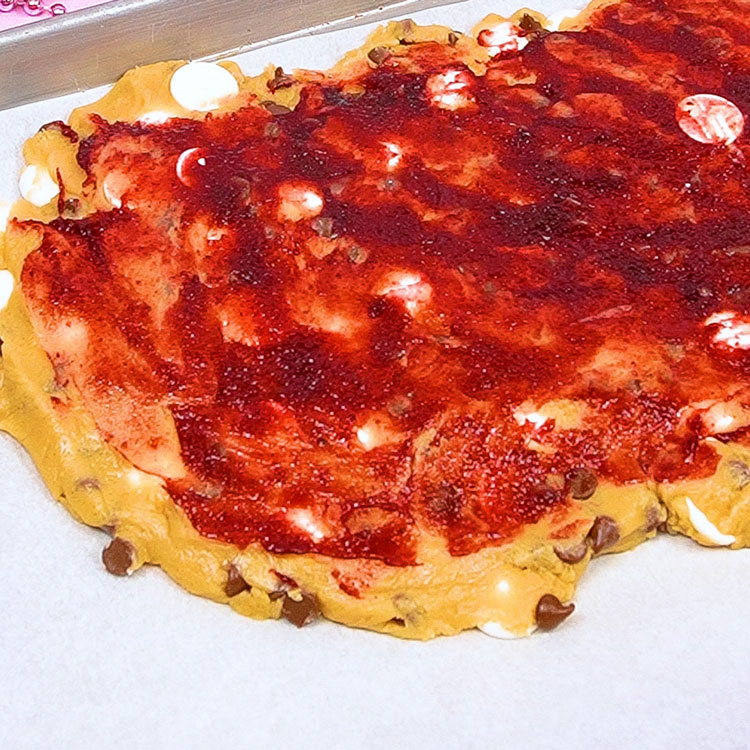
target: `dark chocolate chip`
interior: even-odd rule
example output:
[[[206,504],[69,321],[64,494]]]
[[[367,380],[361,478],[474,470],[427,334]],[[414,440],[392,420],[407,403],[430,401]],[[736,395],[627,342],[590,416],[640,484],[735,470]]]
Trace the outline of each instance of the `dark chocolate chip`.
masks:
[[[355,264],[360,264],[365,262],[368,256],[368,254],[366,250],[360,246],[354,245],[349,250],[348,256],[350,261]]]
[[[274,92],[279,89],[289,87],[295,83],[295,79],[291,76],[285,73],[281,67],[277,67],[274,72],[274,77],[268,81],[267,86],[270,91]]]
[[[425,491],[425,502],[428,510],[432,517],[443,520],[450,519],[457,519],[461,514],[465,502],[463,490],[459,487],[444,480],[438,485]]]
[[[224,590],[227,596],[231,598],[245,591],[251,589],[249,585],[244,579],[237,568],[233,565],[231,565],[228,570],[228,575],[224,586]]]
[[[641,394],[643,391],[642,383],[641,380],[636,378],[629,381],[626,386],[629,391],[636,396]]]
[[[323,120],[319,117],[307,117],[299,123],[299,129],[300,137],[310,137],[314,131],[323,126]]]
[[[591,545],[592,551],[596,554],[614,545],[620,539],[619,528],[615,520],[607,516],[598,516],[595,520],[587,536]]]
[[[646,523],[644,528],[646,532],[650,532],[658,528],[661,522],[660,505],[656,505],[648,508],[646,512]]]
[[[743,461],[737,459],[733,459],[728,462],[729,471],[734,481],[735,488],[739,490],[744,489],[750,482],[750,467]]]
[[[58,120],[56,121],[49,122],[39,127],[39,132],[54,130],[61,133],[65,137],[73,143],[77,143],[79,139],[78,133],[73,128],[62,121]]]
[[[247,203],[251,195],[251,183],[246,178],[236,175],[229,178],[227,187],[230,194],[240,203]]]
[[[261,102],[261,106],[262,106],[271,114],[275,116],[284,115],[290,113],[291,109],[285,106],[269,100]]]
[[[565,486],[565,479],[562,474],[554,473],[550,473],[546,475],[543,485],[548,488],[555,490],[563,490]]]
[[[570,486],[572,497],[576,499],[587,499],[593,495],[597,487],[598,481],[595,474],[586,468],[579,468],[570,476]]]
[[[107,571],[112,574],[118,576],[127,576],[135,557],[135,550],[132,544],[123,538],[115,537],[106,548],[102,551],[102,560]]]
[[[64,199],[59,207],[59,212],[63,215],[69,218],[76,215],[80,208],[80,201],[74,197],[69,197]]]
[[[411,399],[405,396],[397,396],[388,403],[387,410],[392,416],[399,418],[404,416],[409,410],[411,406]]]
[[[677,342],[667,342],[665,349],[668,356],[673,360],[678,362],[684,359],[685,355],[685,349],[684,345]]]
[[[406,624],[413,626],[418,625],[424,616],[425,610],[414,600],[409,595],[399,593],[393,597],[393,603],[395,608],[399,613]]]
[[[577,544],[565,547],[559,546],[554,546],[554,552],[560,560],[568,564],[575,564],[581,561],[585,556],[588,550],[588,544],[584,541],[582,541]]]
[[[76,482],[76,486],[79,488],[92,489],[100,489],[100,483],[98,479],[94,477],[83,477]]]
[[[312,227],[316,233],[325,238],[330,238],[334,236],[333,225],[333,219],[330,217],[316,217],[312,222]]]
[[[339,180],[330,184],[329,187],[331,194],[337,196],[342,194],[347,184],[347,179],[342,179],[344,180]]]
[[[379,184],[380,189],[392,192],[400,188],[400,184],[401,184],[399,180],[393,177],[387,177],[380,181]]]
[[[572,602],[564,605],[560,601],[554,594],[545,594],[539,600],[536,607],[536,623],[539,629],[544,630],[552,630],[568,617],[574,611],[575,606]]]
[[[310,594],[305,592],[299,592],[300,600],[298,601],[287,593],[283,599],[281,613],[286,619],[299,628],[303,627],[318,618],[320,612],[317,598],[314,594]]]
[[[533,16],[527,13],[524,13],[517,25],[526,32],[533,32],[542,30],[543,28],[542,24]]]
[[[219,483],[209,482],[197,483],[194,487],[194,491],[203,498],[209,499],[210,500],[215,499],[221,495],[224,489],[223,485]]]
[[[379,66],[392,55],[389,49],[385,47],[373,47],[368,53],[368,58],[374,63]]]

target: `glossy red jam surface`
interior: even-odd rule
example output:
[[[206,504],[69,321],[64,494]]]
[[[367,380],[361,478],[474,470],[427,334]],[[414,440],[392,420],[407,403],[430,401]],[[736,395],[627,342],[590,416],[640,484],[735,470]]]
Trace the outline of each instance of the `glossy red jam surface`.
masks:
[[[95,188],[117,195],[118,208],[41,227],[44,242],[26,261],[22,283],[35,325],[62,383],[74,381],[106,439],[139,467],[164,476],[170,494],[202,535],[243,546],[258,541],[268,550],[380,559],[394,565],[414,564],[421,532],[442,536],[453,555],[508,541],[526,524],[571,506],[571,480],[582,466],[609,483],[668,481],[711,475],[718,460],[706,436],[733,432],[706,417],[714,403],[743,392],[750,367],[750,184],[745,133],[729,144],[695,141],[677,124],[676,107],[689,94],[719,94],[750,116],[750,19],[745,4],[643,1],[599,10],[584,32],[530,33],[524,50],[501,53],[479,78],[458,61],[455,47],[435,43],[405,45],[358,80],[306,83],[295,111],[273,115],[255,102],[230,115],[147,126],[97,121],[95,134],[81,143],[79,159]],[[570,424],[541,417],[535,411],[554,398],[575,400],[579,414]]]

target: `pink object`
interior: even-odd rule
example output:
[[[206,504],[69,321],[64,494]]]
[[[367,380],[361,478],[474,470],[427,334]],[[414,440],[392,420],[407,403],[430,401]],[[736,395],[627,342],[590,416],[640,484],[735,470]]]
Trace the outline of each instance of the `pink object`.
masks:
[[[0,12],[0,31],[30,23],[34,21],[51,18],[51,15],[47,9],[37,15],[29,15],[22,8],[18,7],[13,10],[8,12]],[[68,13],[83,9],[92,6],[102,4],[108,0],[42,0],[41,5],[45,8],[49,8],[54,4],[59,3],[63,5]]]

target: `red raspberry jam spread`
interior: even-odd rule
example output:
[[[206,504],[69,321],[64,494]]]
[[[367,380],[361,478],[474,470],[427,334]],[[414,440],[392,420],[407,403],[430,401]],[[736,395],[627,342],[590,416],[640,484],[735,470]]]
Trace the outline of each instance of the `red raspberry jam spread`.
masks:
[[[744,432],[707,415],[717,402],[746,397],[750,346],[750,176],[742,118],[750,112],[750,19],[743,6],[683,0],[639,0],[601,8],[581,31],[547,32],[532,23],[517,27],[525,43],[499,46],[484,75],[474,75],[453,46],[434,42],[395,46],[355,81],[323,77],[304,84],[293,112],[254,101],[230,114],[152,124],[95,121],[95,132],[80,142],[79,162],[113,207],[83,218],[36,225],[44,239],[26,261],[21,282],[36,329],[62,383],[75,385],[105,438],[140,469],[163,476],[168,492],[202,535],[243,547],[254,542],[274,552],[378,559],[397,566],[416,564],[421,533],[440,536],[455,556],[503,543],[547,514],[565,513],[584,470],[594,483],[666,482],[711,475],[718,461],[707,436],[743,440]],[[570,420],[544,405],[569,401]]]

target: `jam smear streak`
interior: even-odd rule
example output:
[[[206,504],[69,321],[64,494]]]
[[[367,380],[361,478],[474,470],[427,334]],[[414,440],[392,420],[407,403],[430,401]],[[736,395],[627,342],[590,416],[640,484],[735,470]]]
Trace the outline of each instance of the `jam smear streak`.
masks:
[[[356,81],[325,79],[304,84],[297,108],[272,114],[255,101],[233,114],[155,124],[96,123],[95,133],[80,143],[79,159],[93,188],[116,185],[119,206],[82,218],[38,226],[44,241],[27,259],[21,280],[35,327],[62,383],[75,383],[106,439],[141,469],[164,476],[168,491],[201,535],[243,546],[259,541],[267,550],[416,564],[421,532],[442,536],[454,556],[507,542],[527,524],[570,507],[572,484],[584,469],[600,481],[622,483],[708,477],[718,463],[701,410],[747,391],[750,358],[740,333],[722,333],[750,316],[750,176],[745,133],[724,140],[683,120],[707,109],[678,103],[703,93],[725,98],[747,119],[750,109],[750,13],[696,0],[638,0],[599,9],[581,32],[533,32],[512,49],[499,48],[483,76],[474,75],[448,44],[403,45]]]

